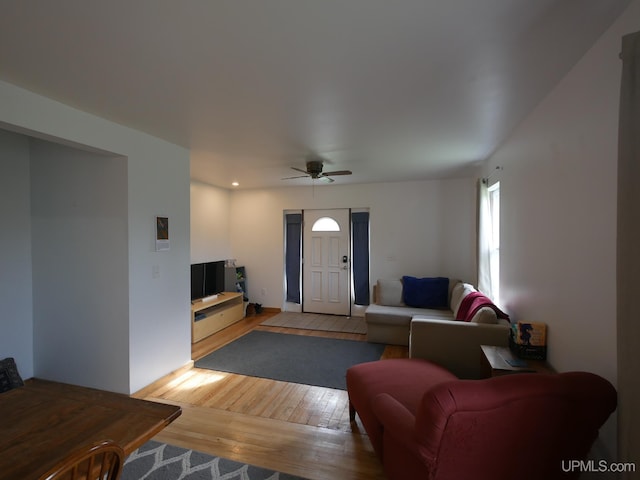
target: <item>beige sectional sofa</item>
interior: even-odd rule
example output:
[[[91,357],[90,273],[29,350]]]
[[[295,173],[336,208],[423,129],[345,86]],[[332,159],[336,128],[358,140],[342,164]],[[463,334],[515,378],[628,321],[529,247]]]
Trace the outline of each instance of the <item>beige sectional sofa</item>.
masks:
[[[455,320],[457,314],[463,299],[469,294],[477,290],[471,285],[454,279],[449,279],[447,306],[442,308],[418,308],[405,305],[402,279],[380,279],[374,287],[374,303],[370,304],[365,313],[365,320],[367,324],[367,340],[371,342],[409,346],[409,357],[427,359],[444,366],[460,378],[480,378],[480,344],[508,346],[509,320],[499,319],[493,309],[488,307],[481,307],[469,321]]]

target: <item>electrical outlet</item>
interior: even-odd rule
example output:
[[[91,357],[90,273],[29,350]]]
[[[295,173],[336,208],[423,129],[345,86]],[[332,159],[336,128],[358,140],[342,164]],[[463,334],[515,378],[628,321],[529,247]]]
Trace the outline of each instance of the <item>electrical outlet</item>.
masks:
[[[267,290],[264,288],[262,288],[261,291],[261,296],[264,297],[267,295]]]

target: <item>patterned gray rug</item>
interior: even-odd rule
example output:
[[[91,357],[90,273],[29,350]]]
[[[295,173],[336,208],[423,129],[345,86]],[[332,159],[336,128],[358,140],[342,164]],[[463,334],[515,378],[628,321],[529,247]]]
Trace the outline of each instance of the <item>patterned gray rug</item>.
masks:
[[[351,317],[310,313],[285,312],[281,312],[263,322],[260,325],[291,328],[349,333],[366,334],[367,331],[364,317]]]
[[[204,453],[154,441],[149,441],[136,450],[126,459],[121,480],[275,480],[306,480],[300,477],[261,468],[209,455]]]

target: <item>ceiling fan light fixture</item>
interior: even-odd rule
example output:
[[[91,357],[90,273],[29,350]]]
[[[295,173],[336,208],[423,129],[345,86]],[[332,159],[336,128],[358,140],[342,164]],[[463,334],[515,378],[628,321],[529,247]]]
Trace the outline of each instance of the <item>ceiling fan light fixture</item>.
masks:
[[[313,178],[317,178],[322,174],[323,166],[323,162],[320,160],[309,160],[311,161],[307,161],[306,165],[307,169],[307,173]]]
[[[301,176],[287,177],[282,179],[285,180],[305,177],[309,177],[314,180],[318,179],[328,183],[335,182],[330,176],[349,175],[353,173],[349,170],[344,170],[329,172],[323,172],[323,160],[315,156],[308,156],[306,163],[306,170],[295,167],[290,168],[305,175]]]

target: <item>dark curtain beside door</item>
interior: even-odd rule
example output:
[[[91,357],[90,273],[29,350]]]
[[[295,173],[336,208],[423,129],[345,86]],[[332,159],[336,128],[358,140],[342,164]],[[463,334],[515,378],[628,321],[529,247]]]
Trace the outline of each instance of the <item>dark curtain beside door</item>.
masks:
[[[369,305],[370,301],[369,272],[369,212],[354,212],[351,217],[352,219],[353,244],[352,267],[353,271],[354,301],[355,305]]]
[[[301,304],[300,280],[301,262],[302,214],[286,214],[286,228],[285,263],[286,285],[286,301],[298,304]]]

